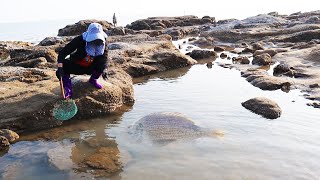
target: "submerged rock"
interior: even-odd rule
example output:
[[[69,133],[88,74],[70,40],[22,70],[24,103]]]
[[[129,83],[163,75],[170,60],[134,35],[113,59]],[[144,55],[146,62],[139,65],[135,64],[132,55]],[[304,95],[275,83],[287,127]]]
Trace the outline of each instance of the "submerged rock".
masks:
[[[100,177],[103,176],[110,176],[115,173],[121,170],[123,168],[119,159],[119,155],[120,153],[118,148],[108,147],[101,147],[93,154],[85,159],[83,163],[86,166],[94,170],[94,174]]]
[[[282,112],[281,109],[277,103],[269,99],[262,97],[258,97],[254,98],[242,103],[242,106],[251,111],[266,118],[271,119],[276,119],[280,117]]]
[[[204,136],[216,136],[220,134],[215,131],[199,127],[199,126],[195,125],[193,121],[184,115],[180,113],[170,112],[158,112],[160,113],[155,113],[148,115],[144,117],[138,121],[131,127],[130,132],[135,138],[141,140],[147,138],[153,142],[163,144],[161,143],[166,143],[178,140],[198,138]]]

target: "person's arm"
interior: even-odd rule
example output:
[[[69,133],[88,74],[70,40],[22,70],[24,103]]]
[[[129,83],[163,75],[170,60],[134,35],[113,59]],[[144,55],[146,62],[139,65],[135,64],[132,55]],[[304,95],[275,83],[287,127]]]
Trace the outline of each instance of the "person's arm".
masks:
[[[70,42],[61,50],[60,51],[58,57],[58,66],[62,66],[63,60],[74,51],[76,50],[81,43],[82,39],[82,35],[80,36],[79,36],[75,38]]]
[[[108,45],[106,41],[106,43],[104,53],[103,55],[105,59],[106,63],[105,68],[102,74],[103,79],[107,80],[108,78],[108,65],[109,61],[108,56]]]

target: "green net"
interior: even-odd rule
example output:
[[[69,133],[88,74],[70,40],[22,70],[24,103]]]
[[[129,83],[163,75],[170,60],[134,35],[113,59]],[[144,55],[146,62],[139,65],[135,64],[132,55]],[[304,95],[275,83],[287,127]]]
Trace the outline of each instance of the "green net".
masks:
[[[78,110],[74,100],[70,99],[66,99],[68,100],[61,100],[56,103],[54,107],[53,113],[54,117],[58,120],[62,120],[62,121],[71,119],[77,112]]]

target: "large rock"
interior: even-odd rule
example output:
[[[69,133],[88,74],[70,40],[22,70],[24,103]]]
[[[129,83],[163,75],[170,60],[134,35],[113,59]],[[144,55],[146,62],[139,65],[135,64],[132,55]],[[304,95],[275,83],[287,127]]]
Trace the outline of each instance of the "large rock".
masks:
[[[46,37],[46,38],[42,40],[39,44],[41,46],[49,46],[59,44],[64,43],[64,40],[62,38],[56,37]]]
[[[320,55],[320,48],[315,48],[317,49],[313,49],[307,57],[308,60],[313,62],[320,63],[320,57],[319,59]]]
[[[271,64],[272,60],[271,56],[269,54],[265,53],[258,55],[253,58],[252,64],[254,65],[258,65],[262,66]]]
[[[192,26],[199,25],[207,24],[211,24],[215,22],[215,18],[213,17],[208,17],[208,16],[201,18],[199,18],[195,16],[182,16],[178,17],[152,17],[135,21],[128,25],[126,27],[130,29],[137,30],[159,30],[167,28],[176,27]]]
[[[207,50],[193,50],[192,52],[187,54],[188,55],[194,59],[198,60],[203,59],[212,58],[216,59],[217,57],[217,53],[213,51]]]
[[[0,61],[9,59],[10,55],[10,54],[9,50],[3,47],[0,47]]]
[[[170,35],[172,38],[173,39],[175,40],[183,38],[186,34],[186,32],[184,30],[180,29],[170,29],[166,31],[163,33]]]
[[[262,43],[258,42],[255,43],[254,44],[253,42],[252,47],[254,51],[259,50],[264,50],[264,45],[263,47]]]
[[[150,25],[146,22],[142,20],[138,20],[132,23],[130,24],[132,25],[127,26],[127,28],[135,30],[151,30],[151,29]]]
[[[91,23],[98,23],[102,25],[104,31],[106,31],[111,28],[112,24],[106,21],[100,20],[82,20],[76,23],[71,25],[67,25],[67,26],[61,29],[59,29],[58,36],[74,36],[79,35],[86,31],[88,27]]]
[[[319,24],[320,22],[320,17],[318,16],[312,16],[308,18],[306,22],[306,23],[315,24]]]
[[[289,66],[288,64],[282,63],[278,65],[274,68],[273,75],[275,76],[279,76],[283,75],[291,77],[293,77],[295,73],[294,68]]]
[[[280,89],[284,91],[286,91],[291,88],[289,87],[293,84],[286,79],[272,76],[269,76],[265,70],[258,70],[256,71],[247,71],[242,73],[242,77],[245,77],[248,82],[249,82],[254,86],[259,88],[263,90],[276,90]]]
[[[133,77],[138,77],[146,75],[154,74],[158,72],[159,70],[155,67],[149,65],[141,64],[130,63],[126,65],[125,71]]]
[[[214,43],[214,39],[210,37],[200,37],[200,38],[192,42],[191,44],[195,45],[202,48],[211,47],[212,47]]]
[[[26,48],[32,46],[33,46],[33,44],[25,42],[17,41],[0,41],[0,64],[1,62],[1,61],[10,59],[10,54],[12,50]]]
[[[250,61],[248,57],[244,56],[240,56],[232,58],[233,63],[248,64],[250,64]]]
[[[281,39],[281,41],[288,42],[308,42],[314,39],[320,39],[320,29],[315,29],[317,30],[309,30],[298,32],[288,36],[288,37]]]
[[[48,70],[44,70],[36,68],[30,68],[14,67],[7,66],[3,67],[0,67],[0,82],[5,82],[18,81],[27,83],[31,83],[44,80],[47,80],[51,78],[51,76]]]
[[[19,62],[17,63],[11,64],[14,66],[20,66],[26,68],[30,68],[41,67],[42,65],[45,66],[47,62],[45,58],[44,57],[41,57],[37,58],[24,61]]]
[[[3,63],[3,66],[18,66],[18,64],[24,61],[25,61],[42,57],[45,58],[46,61],[50,63],[56,63],[57,61],[58,55],[56,51],[55,53],[55,50],[48,47],[40,46],[35,46],[33,47],[29,47],[21,49],[17,49],[11,50],[10,55],[11,59]]]
[[[252,99],[251,99],[242,103],[242,106],[251,111],[266,118],[271,119],[276,119],[280,117],[282,111],[281,110],[281,109],[277,103],[269,99],[262,97],[257,97]]]
[[[116,28],[111,28],[107,31],[106,32],[107,35],[109,36],[124,35],[126,34],[125,29],[122,27],[114,27]]]
[[[8,92],[0,95],[0,102],[3,106],[0,107],[0,128],[9,128],[18,132],[25,131],[31,131],[44,129],[61,125],[63,123],[57,120],[52,116],[55,103],[59,100],[61,100],[61,94],[59,84],[55,77],[54,79],[44,80],[35,83],[27,84],[15,81],[3,84],[3,88],[8,89]],[[78,112],[74,119],[85,119],[92,118],[111,113],[124,104],[131,104],[134,102],[133,87],[131,77],[121,69],[117,68],[110,68],[108,73],[109,75],[108,83],[102,79],[98,79],[104,86],[104,88],[97,90],[92,85],[87,82],[90,77],[80,76],[76,76],[76,78],[72,79],[74,91],[74,99],[78,107]],[[12,88],[12,86],[17,87],[19,89]],[[51,76],[53,76],[53,71]]]
[[[162,52],[158,52],[153,55],[152,58],[155,59],[158,63],[166,68],[166,70],[175,69],[188,66],[191,65],[196,64],[196,61],[195,61],[188,57],[176,51],[172,52],[173,51],[160,51]]]
[[[266,53],[268,54],[272,57],[276,55],[277,53],[278,52],[272,49],[268,49],[266,50],[259,50],[255,51],[253,55],[255,56],[260,55]]]

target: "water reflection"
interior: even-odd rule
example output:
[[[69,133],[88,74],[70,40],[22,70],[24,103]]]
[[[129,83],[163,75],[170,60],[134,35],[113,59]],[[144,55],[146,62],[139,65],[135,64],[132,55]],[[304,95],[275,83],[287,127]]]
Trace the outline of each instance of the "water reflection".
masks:
[[[33,178],[49,175],[47,173],[55,174],[51,176],[55,178],[68,177],[86,178],[91,177],[112,177],[119,180],[118,174],[121,172],[123,165],[119,155],[120,151],[114,138],[109,136],[106,131],[110,128],[117,125],[121,119],[123,113],[132,109],[132,106],[124,106],[116,112],[104,118],[82,121],[72,121],[66,122],[63,126],[26,135],[22,135],[20,141],[12,145],[9,151],[3,152],[0,163],[0,172],[5,178],[9,178],[7,173],[13,169],[18,168],[21,174],[15,175],[16,179],[22,179],[22,173],[28,177]],[[42,166],[42,170],[36,169],[30,167],[37,167]],[[13,163],[19,163],[21,166],[12,166]],[[31,150],[36,148],[37,151]],[[47,162],[42,160],[48,159]]]
[[[169,70],[164,72],[162,72],[155,74],[145,76],[136,78],[133,79],[133,83],[141,85],[146,83],[151,79],[157,78],[158,79],[166,81],[169,80],[174,80],[178,79],[178,78],[183,76],[188,72],[191,67],[192,66],[188,66],[186,67],[185,67],[173,70]]]

